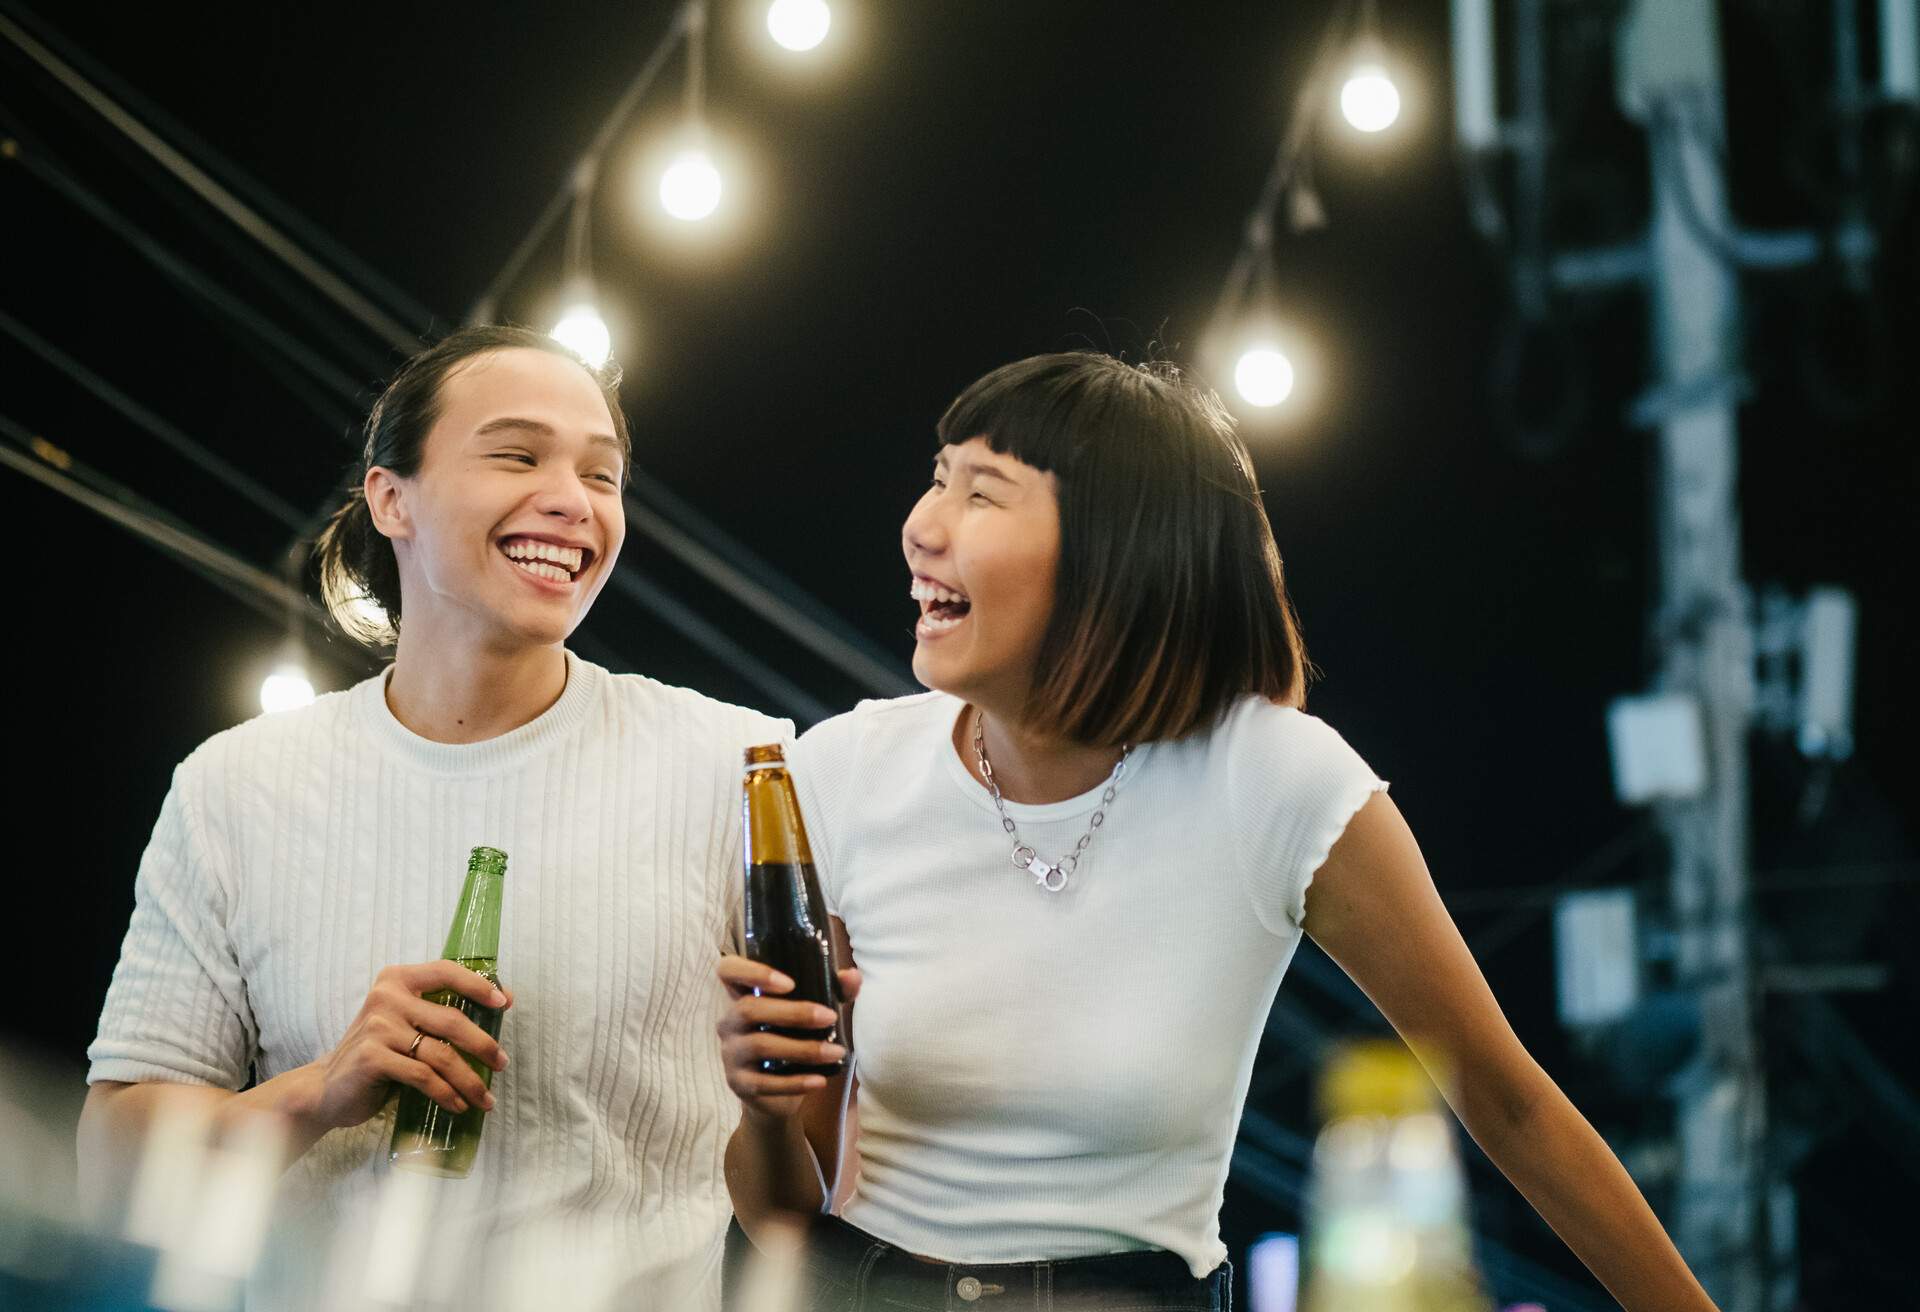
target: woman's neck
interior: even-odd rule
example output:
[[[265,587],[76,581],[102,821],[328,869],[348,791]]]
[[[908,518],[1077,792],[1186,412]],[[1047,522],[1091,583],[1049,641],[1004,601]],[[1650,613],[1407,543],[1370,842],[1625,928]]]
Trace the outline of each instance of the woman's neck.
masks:
[[[1110,775],[1121,754],[1121,748],[1091,746],[1026,730],[1017,720],[969,705],[955,722],[955,745],[970,772],[984,784],[975,747],[976,728],[982,730],[986,755],[992,767],[994,781],[1006,801],[1030,804],[1045,804],[1070,799],[1094,789]]]
[[[437,642],[403,624],[385,694],[389,709],[403,726],[421,737],[440,743],[474,743],[504,735],[536,718],[557,703],[568,681],[564,651],[559,645],[493,649],[483,645]]]

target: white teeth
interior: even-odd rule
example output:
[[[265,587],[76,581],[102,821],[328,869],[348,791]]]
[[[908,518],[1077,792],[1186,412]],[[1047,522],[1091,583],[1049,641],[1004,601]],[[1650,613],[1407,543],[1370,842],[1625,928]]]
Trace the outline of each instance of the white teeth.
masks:
[[[943,633],[966,621],[966,616],[943,617],[927,614],[921,617],[918,624],[921,631],[930,634]]]
[[[969,599],[964,595],[946,588],[936,583],[915,578],[910,588],[910,596],[915,600],[941,603],[964,602]]]
[[[561,583],[571,582],[572,575],[565,569],[558,565],[542,561],[514,558],[517,567],[542,578]]]
[[[502,549],[508,557],[522,564],[537,561],[549,562],[567,572],[577,572],[583,564],[584,554],[581,548],[567,547],[517,537],[504,543]]]

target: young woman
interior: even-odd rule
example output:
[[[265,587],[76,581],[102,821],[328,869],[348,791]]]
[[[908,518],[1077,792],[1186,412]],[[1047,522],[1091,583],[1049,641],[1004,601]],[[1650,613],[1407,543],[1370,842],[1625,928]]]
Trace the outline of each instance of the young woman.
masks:
[[[1332,728],[1301,710],[1307,664],[1248,457],[1219,403],[1166,370],[1073,353],[1038,357],[1001,368],[967,389],[942,418],[932,484],[906,520],[901,540],[919,608],[914,669],[932,693],[862,706],[805,734],[791,764],[834,924],[858,965],[852,1109],[841,1126],[842,1081],[761,1074],[761,1058],[832,1059],[838,1050],[758,1030],[820,1024],[763,966],[732,956],[719,969],[736,1001],[719,1028],[730,1082],[746,1111],[727,1153],[735,1209],[750,1235],[784,1215],[845,1207],[812,1228],[817,1308],[1226,1307],[1229,1272],[1216,1218],[1264,1017],[1302,933],[1311,934],[1407,1037],[1452,1073],[1444,1090],[1470,1134],[1627,1308],[1639,1312],[1711,1307],[1624,1169],[1515,1037],[1440,901],[1413,837],[1376,776]]]
[[[738,905],[738,768],[741,746],[790,736],[790,725],[636,676],[616,676],[564,650],[620,554],[629,438],[614,386],[544,335],[511,327],[463,329],[407,362],[371,411],[360,487],[317,544],[327,597],[375,603],[395,652],[383,673],[301,710],[257,718],[208,740],[179,766],[135,882],[136,907],[101,1018],[80,1134],[83,1173],[98,1198],[120,1194],[153,1109],[169,1097],[193,1099],[219,1124],[262,1110],[277,1115],[288,1137],[287,1235],[372,1224],[392,1120],[380,1110],[402,1084],[457,1112],[474,1103],[491,1109],[472,1176],[435,1192],[446,1248],[413,1298],[423,1304],[467,1292],[489,1306],[481,1252],[521,1252],[524,1235],[568,1217],[599,1238],[593,1260],[714,1277],[728,1214],[721,1155],[737,1114],[709,1035],[724,1002],[710,979]],[[422,992],[450,987],[486,1006],[503,1003],[485,978],[437,958],[460,893],[469,849],[484,843],[508,853],[500,973],[516,995],[497,1043],[456,1010],[422,1001]],[[268,1306],[364,1304],[365,1291],[328,1289],[320,1277],[330,1247],[271,1246],[256,1294]],[[491,1094],[465,1064],[463,1052],[495,1068]],[[717,1302],[716,1279],[685,1305]]]

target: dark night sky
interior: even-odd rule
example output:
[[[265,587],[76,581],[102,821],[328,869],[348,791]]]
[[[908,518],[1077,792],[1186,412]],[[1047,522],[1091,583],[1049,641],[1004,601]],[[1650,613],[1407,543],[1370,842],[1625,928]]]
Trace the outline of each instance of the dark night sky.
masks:
[[[717,0],[708,112],[743,160],[725,233],[694,243],[644,213],[635,168],[677,110],[678,70],[656,87],[609,158],[592,235],[641,464],[905,662],[911,615],[896,529],[925,478],[934,419],[957,389],[993,365],[1037,351],[1089,346],[1190,360],[1329,5],[976,0],[966,4],[837,3],[834,54],[804,74],[774,58],[748,4]],[[1503,926],[1482,964],[1524,1039],[1608,1131],[1646,1123],[1597,1054],[1577,1052],[1553,1022],[1549,918],[1507,922],[1496,891],[1552,881],[1637,822],[1611,799],[1602,720],[1606,699],[1646,680],[1648,437],[1620,417],[1646,370],[1641,301],[1632,292],[1562,307],[1587,391],[1563,451],[1530,460],[1502,432],[1487,372],[1506,305],[1502,263],[1471,235],[1450,147],[1444,3],[1383,3],[1388,37],[1422,75],[1395,138],[1357,151],[1336,131],[1312,157],[1331,226],[1279,246],[1281,284],[1317,351],[1300,416],[1249,434],[1321,682],[1309,701],[1388,777],[1469,937]],[[57,31],[450,324],[458,322],[669,22],[670,4],[513,6],[59,6]],[[274,627],[171,561],[50,492],[5,474],[18,545],[9,685],[30,699],[15,715],[16,936],[51,944],[0,1036],[72,1057],[89,1037],[131,901],[131,875],[175,761],[247,712],[279,636]],[[1751,282],[1742,497],[1750,579],[1852,586],[1863,604],[1857,757],[1838,772],[1818,820],[1790,822],[1806,773],[1779,745],[1757,746],[1755,867],[1912,861],[1914,832],[1898,767],[1915,721],[1911,527],[1915,517],[1915,224],[1911,178],[1877,198],[1890,248],[1875,277],[1864,350],[1814,296],[1826,274]],[[307,294],[287,298],[258,276],[267,261],[7,48],[0,50],[0,105],[13,132],[364,386],[323,414],[118,240],[17,167],[0,168],[0,306],[303,508],[321,503],[352,454],[350,428],[394,357]],[[1823,218],[1833,141],[1821,110],[1817,29],[1793,5],[1737,6],[1727,30],[1734,197],[1748,223],[1791,226]],[[0,338],[0,410],[264,566],[285,544],[278,526]],[[1561,27],[1555,232],[1582,241],[1625,238],[1641,221],[1645,167],[1638,131],[1612,111],[1606,61],[1578,51],[1605,6]],[[1889,989],[1834,1002],[1910,1084],[1912,882],[1763,898],[1791,959],[1893,962]],[[1808,1284],[1890,1257],[1848,1211],[1889,1161],[1871,1119],[1813,1098],[1805,1117],[1837,1132],[1804,1168]],[[584,628],[630,668],[752,704],[770,704],[609,590]],[[836,707],[859,695],[632,535],[623,562],[649,572]],[[1482,1216],[1521,1250],[1569,1266],[1517,1199],[1485,1186]],[[512,318],[551,321],[558,245],[533,262],[503,307]],[[1294,1219],[1234,1187],[1227,1198],[1229,1239]],[[1844,405],[1827,404],[1801,364],[1822,342]],[[1659,883],[1657,856],[1643,852],[1600,875]],[[1271,1095],[1274,1115],[1305,1125],[1297,1081]],[[345,687],[357,666],[337,657],[320,682]],[[1802,1083],[1783,1040],[1781,1079]]]

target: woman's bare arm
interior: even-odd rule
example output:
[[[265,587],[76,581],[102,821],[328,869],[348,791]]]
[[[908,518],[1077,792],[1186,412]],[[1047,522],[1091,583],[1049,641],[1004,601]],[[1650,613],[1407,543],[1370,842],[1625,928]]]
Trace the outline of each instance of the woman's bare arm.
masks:
[[[1628,1312],[1710,1312],[1713,1306],[1619,1160],[1517,1039],[1441,900],[1413,836],[1393,801],[1379,792],[1358,811],[1308,888],[1304,929],[1367,994],[1403,1037],[1430,1060],[1445,1096],[1474,1140]]]
[[[831,1078],[763,1075],[756,1066],[762,1055],[813,1061],[815,1044],[756,1032],[759,1024],[780,1023],[803,1028],[812,1022],[783,1012],[802,1005],[780,999],[762,980],[768,969],[738,956],[722,958],[719,976],[735,998],[735,1007],[719,1027],[729,1083],[743,1104],[742,1119],[725,1148],[725,1173],[737,1219],[749,1237],[758,1240],[765,1228],[787,1225],[837,1208],[844,1202],[855,1174],[852,1144],[858,1120],[851,1099],[857,1079],[849,1070]],[[840,971],[850,1047],[853,1008],[861,984],[857,968]],[[832,923],[837,961],[852,961],[843,925],[836,917]],[[767,996],[753,997],[755,986],[767,991]]]

